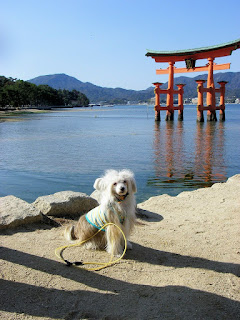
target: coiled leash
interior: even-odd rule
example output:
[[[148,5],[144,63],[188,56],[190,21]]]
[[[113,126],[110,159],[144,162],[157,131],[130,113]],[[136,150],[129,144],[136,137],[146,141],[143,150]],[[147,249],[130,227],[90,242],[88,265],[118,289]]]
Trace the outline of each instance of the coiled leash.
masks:
[[[126,252],[127,248],[127,240],[124,233],[121,228],[117,225],[113,223],[107,223],[102,227],[93,235],[87,239],[80,242],[63,246],[59,247],[55,249],[55,255],[60,259],[65,262],[67,266],[71,266],[78,267],[85,265],[101,265],[98,267],[88,268],[84,268],[91,271],[97,271],[117,263],[118,262],[123,258]],[[71,262],[63,258],[63,251],[67,248],[76,246],[80,246],[91,239],[98,234],[101,230],[105,228],[110,225],[113,225],[118,228],[120,232],[121,232],[124,239],[125,246],[122,255],[118,258],[114,260],[112,260],[113,258],[113,254],[108,262],[80,262],[82,261]]]

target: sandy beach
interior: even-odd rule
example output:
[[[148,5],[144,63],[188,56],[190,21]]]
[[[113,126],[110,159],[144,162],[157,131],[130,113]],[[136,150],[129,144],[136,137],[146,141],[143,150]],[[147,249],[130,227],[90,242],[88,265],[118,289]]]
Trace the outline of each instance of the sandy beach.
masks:
[[[131,238],[133,250],[127,252],[123,260],[112,266],[97,272],[87,271],[83,267],[77,268],[65,266],[54,254],[55,248],[66,244],[62,232],[69,221],[62,220],[62,226],[57,228],[46,225],[31,225],[1,232],[0,267],[1,278],[0,293],[0,318],[5,320],[42,319],[189,319],[238,319],[240,312],[240,285],[239,281],[240,269],[240,237],[239,232],[240,210],[240,175],[236,175],[224,183],[215,184],[211,187],[190,192],[184,192],[175,197],[164,195],[154,197],[138,205],[138,222]],[[65,256],[71,260],[98,261],[109,261],[109,256],[103,252],[86,251],[81,246],[66,250]]]
[[[25,120],[24,116],[28,114],[32,114],[45,113],[51,111],[47,109],[19,109],[15,110],[4,110],[6,111],[0,110],[0,122],[9,121],[18,121]]]

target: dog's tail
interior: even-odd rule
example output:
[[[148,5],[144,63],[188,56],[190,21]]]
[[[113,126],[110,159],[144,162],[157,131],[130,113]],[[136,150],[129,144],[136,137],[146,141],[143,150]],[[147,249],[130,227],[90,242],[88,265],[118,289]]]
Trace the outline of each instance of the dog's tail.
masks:
[[[66,239],[67,240],[71,242],[71,241],[76,240],[77,240],[77,239],[74,232],[74,225],[69,225],[71,226],[67,226],[64,232],[64,236]]]

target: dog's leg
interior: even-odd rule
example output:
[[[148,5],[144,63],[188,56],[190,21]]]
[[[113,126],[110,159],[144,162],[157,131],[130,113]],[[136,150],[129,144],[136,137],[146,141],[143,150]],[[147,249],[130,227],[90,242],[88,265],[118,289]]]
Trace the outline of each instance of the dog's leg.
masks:
[[[126,219],[123,225],[123,230],[127,240],[127,249],[130,250],[132,249],[132,245],[130,241],[129,240],[130,234],[134,226],[135,222],[135,212],[130,219]]]
[[[130,241],[128,240],[130,233],[130,227],[128,221],[127,223],[124,227],[124,230],[123,228],[127,241],[127,248],[128,250],[132,250],[132,245]]]
[[[128,250],[132,250],[132,243],[129,241],[127,241],[127,248]]]
[[[107,243],[106,251],[115,256],[121,256],[121,255],[123,251],[122,240],[121,242],[122,235],[120,231],[113,225],[109,226],[108,226],[106,231]]]
[[[121,255],[123,252],[123,237],[121,232],[116,226],[112,225],[111,225],[106,228],[106,234],[107,244],[106,251],[115,256],[121,256]],[[122,225],[121,225],[117,216],[110,210],[108,210],[108,219],[115,224],[121,229],[122,229]]]

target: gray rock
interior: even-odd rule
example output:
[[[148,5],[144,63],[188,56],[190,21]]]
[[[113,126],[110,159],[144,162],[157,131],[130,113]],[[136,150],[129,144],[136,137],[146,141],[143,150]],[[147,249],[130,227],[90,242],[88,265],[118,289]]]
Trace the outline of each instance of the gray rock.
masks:
[[[39,209],[26,202],[25,201],[14,196],[10,195],[11,196],[0,197],[0,229],[14,228],[21,225],[39,222],[42,221],[44,217]]]
[[[43,214],[50,216],[56,216],[60,217],[67,216],[79,216],[89,211],[95,207],[98,206],[98,202],[84,193],[69,191],[61,191],[63,192],[58,192],[54,194],[40,197],[35,200],[32,205],[39,209]]]

